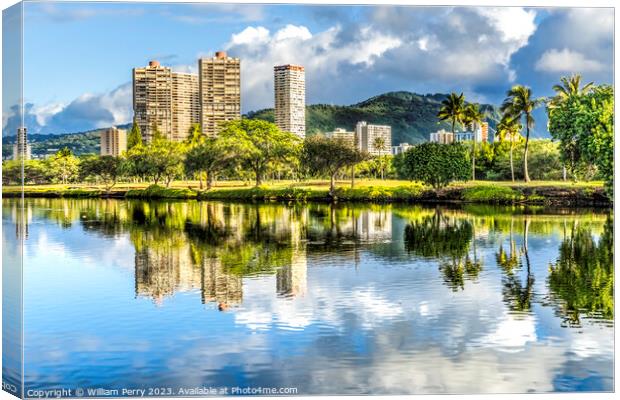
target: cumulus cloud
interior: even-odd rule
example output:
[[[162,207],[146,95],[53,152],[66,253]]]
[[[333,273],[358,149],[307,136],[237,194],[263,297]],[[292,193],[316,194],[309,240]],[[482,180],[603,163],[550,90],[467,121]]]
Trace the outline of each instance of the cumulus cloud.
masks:
[[[105,127],[130,122],[132,114],[132,83],[126,83],[109,92],[100,94],[93,94],[87,93],[80,96],[50,116],[47,112],[50,108],[40,107],[37,119],[45,122],[42,133],[64,133]]]
[[[403,43],[399,38],[366,27],[359,30],[354,40],[345,41],[339,36],[345,33],[342,27],[335,26],[314,34],[305,26],[289,24],[274,32],[262,26],[251,26],[233,35],[225,48],[232,55],[242,58],[242,96],[244,110],[253,110],[258,108],[271,107],[273,103],[273,66],[290,63],[303,65],[306,71],[307,86],[311,92],[313,87],[322,86],[326,79],[336,79],[343,65],[357,65],[363,69],[371,68],[377,58],[390,49],[398,47]]]
[[[536,70],[548,72],[579,72],[583,73],[588,72],[597,72],[602,70],[603,66],[599,61],[587,59],[583,54],[566,48],[561,50],[555,49],[551,49],[542,54],[542,55],[535,65]]]

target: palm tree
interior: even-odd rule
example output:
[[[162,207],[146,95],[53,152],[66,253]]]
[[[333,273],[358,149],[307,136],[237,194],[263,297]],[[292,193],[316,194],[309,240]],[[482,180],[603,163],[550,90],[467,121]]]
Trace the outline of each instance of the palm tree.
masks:
[[[534,127],[535,120],[532,115],[533,111],[544,103],[544,98],[533,98],[531,88],[520,85],[516,85],[507,91],[507,96],[500,108],[501,112],[507,117],[515,120],[519,120],[524,116],[526,130],[524,152],[524,178],[525,182],[530,182],[527,160],[530,130]]]
[[[386,149],[386,142],[384,138],[379,136],[374,139],[373,143],[374,147],[379,153],[383,153]],[[378,163],[377,163],[379,168],[381,171],[381,177],[382,181],[384,179],[385,163],[386,160],[382,159],[383,155],[380,155],[377,159]]]
[[[571,97],[575,96],[589,93],[594,87],[594,83],[590,82],[586,84],[581,87],[581,78],[582,78],[580,74],[575,74],[569,77],[562,77],[560,80],[562,84],[557,84],[553,86],[553,90],[556,92],[556,96],[551,100],[551,105],[555,105]]]
[[[484,114],[480,110],[479,105],[471,103],[464,108],[463,112],[462,121],[464,125],[469,127],[473,131],[472,150],[472,181],[476,179],[475,173],[476,157],[476,144],[477,140],[476,133],[476,128],[482,123],[484,118]]]
[[[442,101],[442,105],[437,115],[440,120],[445,121],[449,121],[451,124],[451,129],[453,136],[455,133],[456,124],[462,122],[463,114],[465,105],[464,94],[457,95],[456,93],[452,92],[448,97],[448,98]]]
[[[522,125],[518,120],[514,120],[504,116],[498,124],[496,130],[496,134],[500,142],[503,142],[507,140],[510,142],[510,160],[511,178],[514,183],[514,179],[515,181],[514,174],[513,155],[514,145],[517,140],[520,140],[521,137],[519,132],[522,130]]]

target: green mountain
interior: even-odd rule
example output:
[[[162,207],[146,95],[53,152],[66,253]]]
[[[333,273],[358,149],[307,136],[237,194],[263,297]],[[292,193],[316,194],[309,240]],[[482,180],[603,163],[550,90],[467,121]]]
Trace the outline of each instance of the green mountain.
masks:
[[[353,130],[358,121],[366,121],[370,123],[390,125],[392,129],[392,144],[396,145],[403,142],[413,144],[428,140],[430,133],[442,129],[450,130],[449,124],[438,120],[436,116],[441,106],[441,101],[447,98],[447,94],[432,94],[422,95],[404,91],[391,92],[376,96],[362,102],[348,106],[338,106],[323,104],[310,105],[306,107],[306,130],[308,135],[332,131],[338,127]],[[500,118],[498,111],[494,106],[482,103],[481,108],[487,115],[487,120],[494,132],[497,123]],[[274,118],[273,109],[265,109],[248,113],[246,117],[262,119],[273,122]]]

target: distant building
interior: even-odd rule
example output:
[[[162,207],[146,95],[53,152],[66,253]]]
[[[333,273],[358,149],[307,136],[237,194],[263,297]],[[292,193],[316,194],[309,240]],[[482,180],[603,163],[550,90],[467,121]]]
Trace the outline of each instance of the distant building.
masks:
[[[100,134],[100,155],[104,156],[107,155],[116,157],[120,156],[123,152],[127,150],[127,134],[126,130],[115,128],[117,127],[113,127],[102,130]]]
[[[170,138],[172,134],[172,73],[170,68],[162,66],[158,61],[150,61],[148,66],[140,68],[133,68],[133,105],[134,115],[142,133],[143,140],[147,143],[152,140],[155,128],[166,138]]]
[[[359,150],[367,152],[374,156],[387,155],[391,154],[391,127],[386,125],[377,125],[369,124],[365,121],[361,121],[357,123],[355,133],[355,143]],[[382,148],[377,147],[379,140],[383,143]]]
[[[481,142],[489,142],[489,137],[488,133],[489,129],[489,125],[487,121],[481,123],[478,129],[480,130]]]
[[[174,72],[171,74],[172,84],[171,94],[172,98],[171,104],[172,126],[171,139],[175,141],[183,141],[187,139],[193,124],[200,124],[200,111],[199,82],[198,75],[187,73],[178,73]]]
[[[303,66],[291,65],[274,66],[275,118],[275,123],[281,130],[293,133],[301,138],[305,138],[305,72]]]
[[[24,127],[18,128],[17,133],[16,142],[13,146],[13,160],[31,160],[31,147],[27,139],[27,129]]]
[[[430,142],[444,144],[449,144],[454,142],[454,136],[452,132],[449,132],[443,129],[439,130],[439,131],[431,133],[429,138]]]
[[[475,130],[471,131],[457,132],[455,135],[455,142],[472,141],[475,137],[476,142],[480,143],[489,141],[488,134],[488,122],[484,122],[481,124],[476,126]]]
[[[401,143],[397,146],[392,146],[392,155],[396,155],[401,154],[407,151],[408,149],[413,147],[414,146],[407,143]]]
[[[327,132],[325,135],[330,138],[335,139],[343,140],[344,141],[352,147],[355,147],[355,132],[351,131],[347,131],[346,129],[340,128],[335,128],[335,130],[331,132]]]
[[[228,57],[225,51],[218,51],[213,58],[201,58],[198,62],[199,72],[200,121],[203,134],[213,137],[219,132],[220,126],[223,122],[241,119],[241,108],[240,59]]]

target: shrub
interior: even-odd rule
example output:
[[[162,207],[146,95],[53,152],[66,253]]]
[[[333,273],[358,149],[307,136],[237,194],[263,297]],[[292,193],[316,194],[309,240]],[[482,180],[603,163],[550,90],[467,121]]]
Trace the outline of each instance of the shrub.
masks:
[[[399,165],[403,169],[400,173],[409,179],[423,182],[436,188],[440,188],[446,186],[453,181],[466,180],[470,178],[470,168],[468,150],[464,146],[459,143],[454,143],[449,145],[434,143],[422,143],[408,150],[405,154],[403,163]]]
[[[511,203],[517,200],[523,199],[523,195],[519,192],[509,187],[499,186],[482,185],[464,189],[462,197],[464,201],[475,202],[498,203]]]

